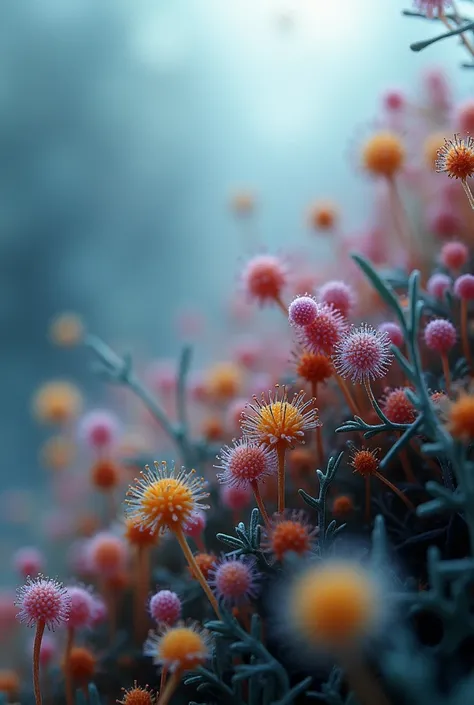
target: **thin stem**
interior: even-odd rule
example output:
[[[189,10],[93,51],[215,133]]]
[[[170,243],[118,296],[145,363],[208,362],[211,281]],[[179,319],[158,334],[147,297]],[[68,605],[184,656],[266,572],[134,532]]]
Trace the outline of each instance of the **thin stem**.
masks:
[[[473,210],[474,208],[474,197],[470,188],[466,180],[462,179],[461,182],[462,185],[468,199],[470,205]]]
[[[140,644],[143,638],[145,630],[144,623],[146,595],[148,588],[147,568],[146,563],[148,559],[148,553],[146,548],[142,546],[137,546],[136,555],[136,580],[134,594],[134,616],[135,638],[136,643]]]
[[[33,674],[34,692],[36,705],[41,705],[42,701],[40,685],[40,678],[39,674],[40,670],[40,653],[42,640],[45,628],[45,624],[44,620],[39,620],[37,623],[34,643],[33,656]]]
[[[415,507],[409,499],[392,483],[380,473],[376,471],[374,475],[394,492],[405,504],[410,510],[415,511]]]
[[[336,381],[338,384],[349,408],[354,416],[361,416],[360,412],[357,405],[352,397],[344,379],[336,373],[335,376]]]
[[[277,505],[278,509],[278,513],[283,513],[285,508],[285,462],[286,446],[284,442],[279,442],[277,445],[278,467],[278,500]]]
[[[472,359],[469,342],[468,331],[468,308],[466,299],[461,299],[461,334],[462,340],[463,354],[470,368],[470,372],[472,373]]]
[[[451,393],[451,377],[448,358],[446,354],[442,352],[441,356],[443,372],[445,380],[446,390],[448,397]]]
[[[260,512],[268,530],[271,527],[270,520],[263,501],[257,481],[253,480],[251,483],[257,505]]]
[[[159,695],[161,695],[164,691],[168,670],[165,664],[162,668],[160,680]]]
[[[219,620],[223,620],[222,619],[217,601],[192,553],[181,528],[177,526],[174,530],[175,535],[191,570],[193,575],[197,579],[210,602]]]
[[[68,626],[67,633],[67,639],[66,643],[64,665],[65,679],[66,701],[67,705],[73,705],[74,701],[73,692],[72,676],[70,666],[70,658],[73,645],[74,641],[74,628]]]
[[[471,44],[463,32],[462,34],[461,32],[460,37],[464,46],[470,55],[474,57],[474,50]],[[440,19],[444,25],[451,32],[453,28],[443,13],[440,17]],[[462,24],[463,20],[461,19],[453,1],[452,4],[455,16],[455,20],[458,25]]]
[[[339,659],[342,665],[350,688],[355,694],[360,705],[391,705],[385,694],[373,676],[359,659],[351,654],[350,656]]]
[[[376,412],[377,414],[377,403],[371,387],[370,379],[366,378],[364,381],[364,386],[368,397],[372,407]]]
[[[163,691],[160,695],[157,705],[168,705],[171,698],[178,686],[180,682],[181,678],[181,673],[179,670],[171,675]]]
[[[284,303],[280,297],[281,296],[277,296],[274,300],[277,305],[283,313],[284,314],[287,319],[288,317],[288,308]]]
[[[413,255],[413,238],[412,238],[405,209],[404,207],[394,178],[389,178],[388,183],[393,217],[401,249],[407,253],[409,260]]]
[[[322,427],[319,423],[316,427],[315,432],[316,445],[317,459],[318,466],[322,467],[324,460],[324,453],[322,431]],[[312,382],[312,395],[316,405],[317,402],[317,388],[318,386],[316,382]]]

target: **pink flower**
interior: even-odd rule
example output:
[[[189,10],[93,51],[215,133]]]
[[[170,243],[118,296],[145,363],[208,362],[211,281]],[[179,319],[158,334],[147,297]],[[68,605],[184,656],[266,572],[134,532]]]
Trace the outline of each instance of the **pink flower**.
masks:
[[[18,550],[14,555],[13,560],[15,569],[19,572],[21,576],[25,579],[29,576],[33,577],[38,575],[44,566],[44,557],[40,551],[33,547],[25,547]]]
[[[348,335],[343,338],[337,346],[334,358],[334,362],[337,372],[343,377],[350,377],[353,382],[363,382],[385,376],[392,360],[393,356],[390,350],[391,341],[387,334],[379,331],[366,324],[352,328]]]
[[[68,587],[68,592],[71,599],[71,606],[68,623],[68,627],[75,629],[79,629],[91,626],[94,614],[95,605],[93,596],[89,590],[81,586],[77,585]]]
[[[103,450],[110,447],[116,442],[118,435],[118,429],[119,425],[116,416],[109,411],[98,409],[89,412],[84,415],[79,426],[79,438],[93,450]]]
[[[206,514],[202,511],[194,511],[191,515],[185,522],[183,525],[183,532],[188,536],[192,538],[196,538],[200,536],[204,530],[206,526]]]
[[[446,292],[450,290],[452,285],[452,279],[446,275],[441,273],[434,273],[429,279],[426,286],[427,292],[432,296],[437,299],[442,300]]]
[[[452,241],[445,244],[442,248],[440,254],[440,262],[448,269],[456,271],[462,268],[467,261],[469,256],[469,251],[467,247],[464,243],[457,241]]]
[[[234,441],[234,446],[224,446],[218,458],[222,463],[215,467],[224,471],[217,475],[220,482],[235,488],[250,488],[253,483],[277,472],[278,462],[276,452],[260,445],[254,444],[245,439]]]
[[[283,263],[279,258],[269,255],[258,255],[251,259],[247,264],[242,274],[242,280],[244,288],[249,298],[256,301],[261,304],[280,300],[283,289],[287,283],[287,273],[286,268]]]
[[[222,485],[220,492],[220,497],[223,505],[228,508],[234,511],[240,511],[248,506],[253,496],[251,489],[247,486],[236,486]]]
[[[32,626],[39,623],[44,623],[47,628],[52,630],[68,621],[71,608],[71,599],[65,587],[56,580],[39,576],[35,579],[27,578],[26,584],[17,589],[17,598],[15,605],[20,609],[17,618],[28,626]]]
[[[302,327],[309,325],[315,320],[318,310],[318,306],[314,298],[306,294],[303,296],[297,296],[291,303],[288,310],[289,323],[292,325]]]
[[[457,278],[454,284],[454,292],[457,297],[464,300],[474,300],[474,276],[470,274],[464,274]]]
[[[393,322],[386,321],[382,323],[378,326],[378,330],[382,333],[386,334],[390,340],[391,343],[397,347],[402,347],[404,342],[404,338],[403,333],[399,325]]]
[[[424,330],[424,337],[427,347],[432,350],[441,354],[446,354],[455,345],[457,337],[455,328],[451,322],[445,319],[434,319],[427,324]]]
[[[431,18],[436,14],[440,16],[444,14],[446,9],[450,4],[450,0],[414,0],[414,5],[417,10],[422,13]]]
[[[331,355],[339,342],[343,334],[347,329],[347,325],[340,313],[326,304],[318,304],[316,316],[311,324],[302,328],[298,329],[298,339],[301,345],[311,352],[317,354],[321,354]]]
[[[321,286],[318,292],[318,298],[321,303],[331,306],[344,317],[347,317],[353,310],[355,303],[355,295],[353,289],[343,281],[333,280]]]
[[[149,603],[149,610],[152,617],[157,623],[170,626],[176,623],[181,616],[182,606],[181,601],[177,594],[169,590],[161,590],[152,596]]]
[[[232,606],[247,602],[250,599],[254,599],[258,593],[258,588],[257,584],[258,574],[256,570],[254,557],[240,558],[225,556],[209,571],[209,584],[215,593],[219,600],[228,606]]]

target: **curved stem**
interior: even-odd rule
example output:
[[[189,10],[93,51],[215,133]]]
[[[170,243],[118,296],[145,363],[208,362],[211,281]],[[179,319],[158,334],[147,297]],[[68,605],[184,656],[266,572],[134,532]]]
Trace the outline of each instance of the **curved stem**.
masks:
[[[255,479],[251,483],[257,505],[260,512],[268,530],[270,527],[270,520],[260,493],[258,483]]]
[[[461,182],[462,185],[468,199],[470,205],[473,210],[474,208],[474,197],[470,188],[466,180],[462,179]]]
[[[446,354],[442,352],[441,356],[443,371],[445,382],[447,395],[450,396],[451,392],[451,377],[448,358]]]
[[[45,623],[43,619],[37,622],[34,644],[33,655],[33,674],[34,692],[36,705],[41,705],[42,701],[40,685],[40,678],[39,674],[40,668],[40,653],[42,640],[45,628]]]
[[[415,511],[415,507],[409,499],[392,483],[379,472],[375,472],[374,475],[395,493],[405,504],[410,510]]]
[[[316,438],[316,442],[317,462],[320,467],[323,465],[324,459],[323,438],[322,435],[322,427],[319,423],[315,428]],[[317,388],[318,386],[316,382],[312,382],[312,395],[316,405],[317,402]]]
[[[278,513],[283,513],[285,508],[285,462],[286,446],[284,442],[279,442],[276,449],[278,458],[278,504],[277,502]]]
[[[164,692],[168,670],[166,666],[163,666],[162,668],[160,680],[159,695],[160,695]]]
[[[274,300],[277,305],[284,314],[287,319],[288,317],[288,308],[283,302],[279,295]]]
[[[346,402],[349,408],[354,416],[361,416],[360,410],[352,397],[344,379],[339,375],[335,373],[335,378],[340,388]]]
[[[73,705],[74,700],[73,693],[73,688],[71,672],[70,665],[70,657],[74,641],[74,628],[68,626],[67,633],[67,637],[64,663],[65,679],[66,701],[67,705]]]
[[[177,526],[174,531],[176,537],[190,568],[192,573],[198,581],[209,600],[219,620],[222,620],[217,601],[194,557],[183,533],[181,528]]]
[[[470,369],[470,373],[472,374],[472,360],[469,342],[468,331],[468,322],[467,299],[461,299],[461,334],[462,340],[463,354],[468,364]]]
[[[163,691],[160,695],[157,705],[168,705],[171,698],[179,684],[181,679],[181,673],[179,670],[172,674],[167,683]]]

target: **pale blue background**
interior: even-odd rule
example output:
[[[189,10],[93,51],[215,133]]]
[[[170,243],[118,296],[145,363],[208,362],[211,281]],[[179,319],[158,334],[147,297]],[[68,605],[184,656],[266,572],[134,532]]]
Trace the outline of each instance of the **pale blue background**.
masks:
[[[458,96],[472,94],[472,74],[457,69],[464,56],[453,40],[413,55],[409,43],[437,31],[435,25],[400,17],[404,3],[398,0],[94,0],[2,0],[0,12],[0,321],[1,336],[0,478],[5,484],[38,477],[35,452],[41,436],[30,420],[28,406],[32,390],[44,378],[72,373],[89,382],[83,358],[50,350],[45,333],[48,320],[59,309],[82,311],[92,329],[112,340],[141,340],[163,356],[177,350],[172,321],[175,307],[192,299],[213,315],[219,314],[222,295],[238,268],[239,248],[235,225],[226,207],[229,192],[241,185],[255,187],[261,202],[259,229],[271,250],[306,238],[303,211],[314,196],[331,195],[343,204],[346,229],[357,229],[364,221],[372,191],[348,159],[349,147],[377,113],[381,91],[394,85],[415,93],[421,68],[442,63],[454,78]]]

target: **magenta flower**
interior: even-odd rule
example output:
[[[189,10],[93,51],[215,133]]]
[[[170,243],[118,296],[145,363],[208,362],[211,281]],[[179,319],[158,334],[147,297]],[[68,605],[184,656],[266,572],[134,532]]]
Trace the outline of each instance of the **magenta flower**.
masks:
[[[277,473],[278,465],[278,459],[275,451],[264,446],[253,443],[244,438],[234,442],[234,446],[224,446],[218,458],[222,463],[215,468],[224,471],[217,475],[220,482],[236,488],[250,488],[253,482],[261,480],[267,476]]]
[[[258,575],[255,564],[255,559],[251,557],[240,558],[225,556],[209,571],[209,583],[215,594],[218,599],[228,606],[235,606],[246,602],[250,599],[254,599],[258,593],[258,587],[257,583]]]
[[[331,306],[324,304],[318,304],[316,315],[310,325],[297,329],[298,333],[298,339],[301,345],[309,351],[315,354],[322,354],[331,355],[347,329],[347,325],[342,315]]]
[[[68,591],[71,601],[71,606],[68,623],[68,627],[72,629],[79,629],[91,626],[95,615],[95,601],[91,591],[81,585],[68,586]]]
[[[68,621],[71,609],[71,598],[66,588],[58,581],[40,576],[34,579],[27,578],[26,583],[17,590],[17,598],[15,605],[19,608],[18,619],[29,627],[43,623],[50,631]]]
[[[440,16],[444,15],[447,8],[452,2],[449,0],[414,0],[414,6],[419,12],[424,14],[428,17],[431,18],[436,15]]]
[[[171,626],[177,622],[181,615],[182,606],[181,601],[177,594],[169,590],[160,590],[150,598],[149,606],[149,610],[152,617],[157,623]]]
[[[352,381],[361,383],[385,376],[393,358],[391,351],[391,342],[387,333],[375,329],[366,323],[352,328],[348,335],[343,338],[337,346],[334,357],[334,363],[337,371],[343,378],[350,377]]]

